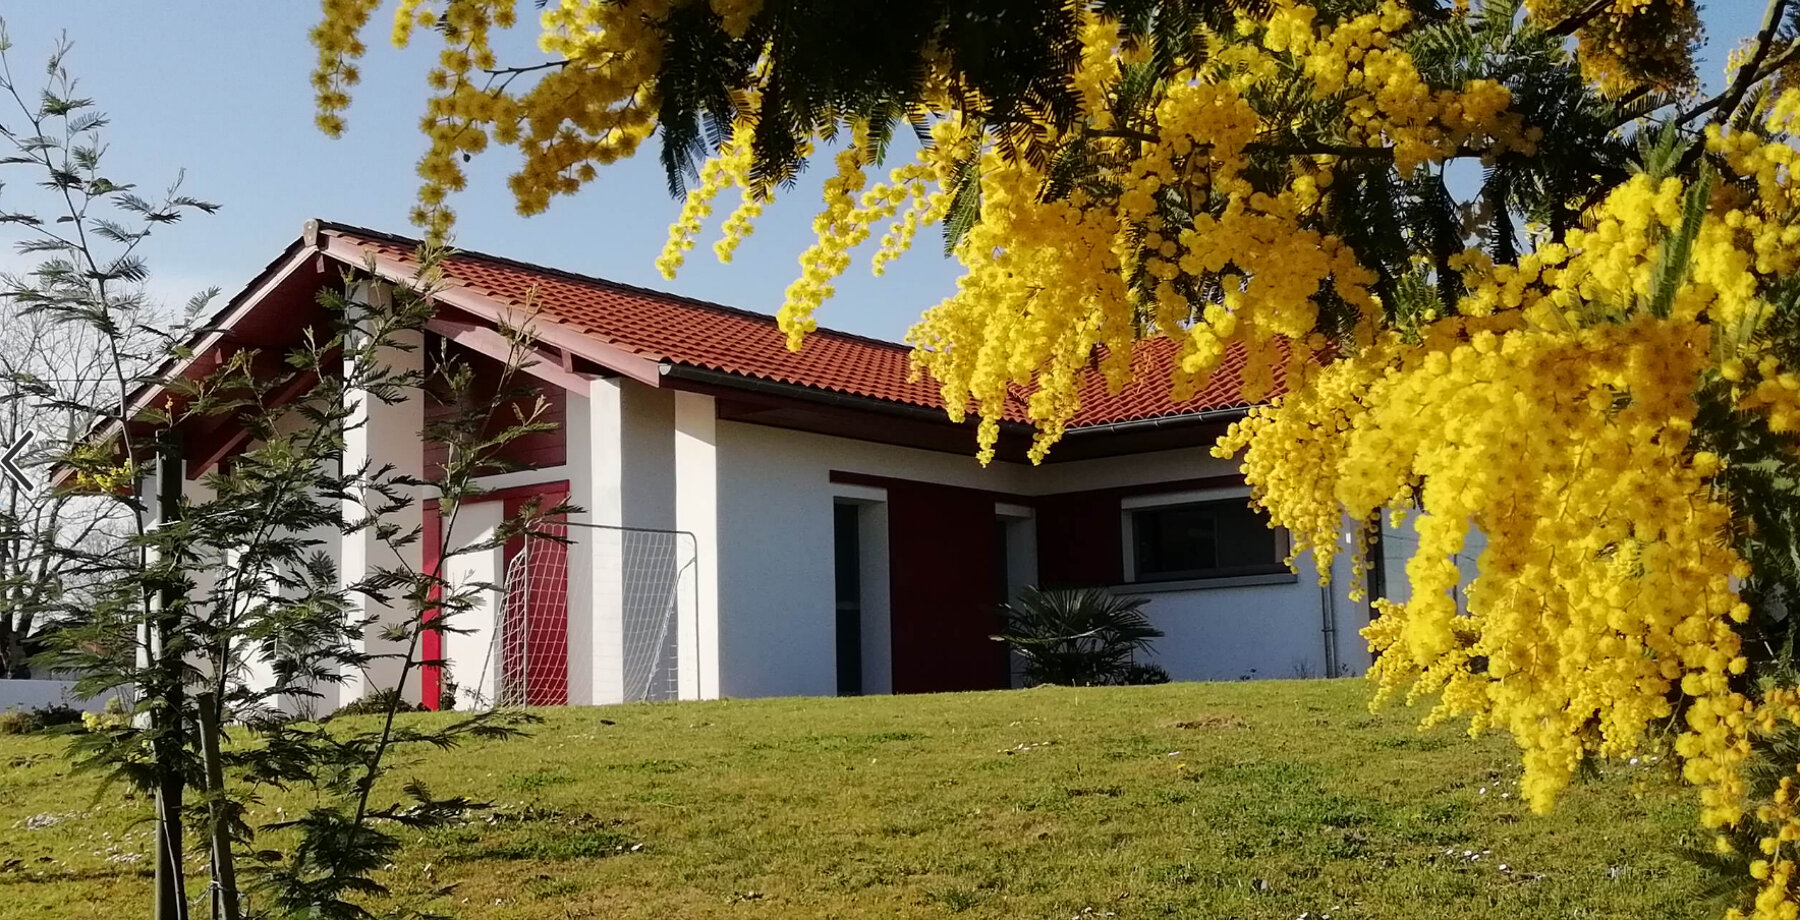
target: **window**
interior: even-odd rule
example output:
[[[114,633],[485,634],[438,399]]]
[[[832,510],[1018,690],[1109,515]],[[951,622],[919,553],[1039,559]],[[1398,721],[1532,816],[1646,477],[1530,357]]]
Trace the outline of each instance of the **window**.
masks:
[[[1145,582],[1289,574],[1284,560],[1289,547],[1286,531],[1270,528],[1266,516],[1248,506],[1248,497],[1233,497],[1126,509],[1132,581]]]

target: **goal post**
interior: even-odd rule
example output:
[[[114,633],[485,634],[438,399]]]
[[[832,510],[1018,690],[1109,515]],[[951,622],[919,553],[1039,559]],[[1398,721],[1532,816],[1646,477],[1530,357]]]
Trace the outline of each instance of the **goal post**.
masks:
[[[618,606],[619,642],[606,644],[618,651],[624,702],[679,699],[682,639],[697,608],[697,542],[691,532],[559,521],[540,524],[537,536],[528,537],[508,562],[485,671],[494,673],[495,703],[501,706],[563,705],[570,701],[568,676],[571,660],[595,654],[594,649],[570,645],[570,621],[583,616],[602,623],[597,610],[571,609],[570,579],[594,579],[594,559],[606,568],[595,582],[605,587],[590,603]],[[571,553],[575,546],[588,551]]]

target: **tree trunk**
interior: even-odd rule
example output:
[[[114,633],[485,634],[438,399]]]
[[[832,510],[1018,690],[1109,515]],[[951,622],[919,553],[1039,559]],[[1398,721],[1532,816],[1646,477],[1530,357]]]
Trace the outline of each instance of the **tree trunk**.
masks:
[[[209,833],[211,850],[214,916],[215,920],[241,920],[241,906],[226,810],[225,787],[220,740],[223,706],[219,697],[211,693],[198,695],[199,730],[209,803]]]
[[[30,669],[26,660],[22,631],[8,629],[0,650],[0,675],[7,679],[29,679]]]
[[[184,878],[182,810],[186,779],[183,769],[186,745],[184,718],[185,691],[178,643],[174,642],[179,630],[179,599],[171,588],[163,588],[150,617],[149,651],[152,658],[150,692],[157,705],[151,710],[155,730],[152,746],[153,767],[159,780],[156,798],[156,920],[188,920]],[[156,482],[159,526],[179,517],[183,477],[180,445],[166,432],[158,447]]]

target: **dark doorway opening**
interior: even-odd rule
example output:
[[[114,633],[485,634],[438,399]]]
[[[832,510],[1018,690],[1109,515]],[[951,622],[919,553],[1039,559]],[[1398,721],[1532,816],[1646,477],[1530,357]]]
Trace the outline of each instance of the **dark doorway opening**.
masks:
[[[834,549],[836,606],[835,623],[835,639],[837,690],[838,695],[861,695],[863,691],[862,656],[862,596],[861,573],[860,508],[857,504],[839,503],[834,505]]]

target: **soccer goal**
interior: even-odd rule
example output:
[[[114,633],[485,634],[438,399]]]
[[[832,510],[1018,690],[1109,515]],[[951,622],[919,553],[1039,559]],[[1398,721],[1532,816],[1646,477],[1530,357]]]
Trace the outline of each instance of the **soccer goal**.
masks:
[[[566,705],[571,648],[568,637],[570,617],[594,617],[596,609],[617,610],[620,617],[620,666],[625,701],[669,700],[678,698],[683,611],[697,611],[697,545],[693,535],[681,531],[558,522],[541,525],[540,536],[526,540],[507,563],[487,667],[494,669],[495,702],[502,706]],[[601,577],[594,579],[593,610],[570,610],[570,578],[591,579],[590,559],[603,568]],[[571,565],[571,545],[591,550],[574,554],[578,563]]]

